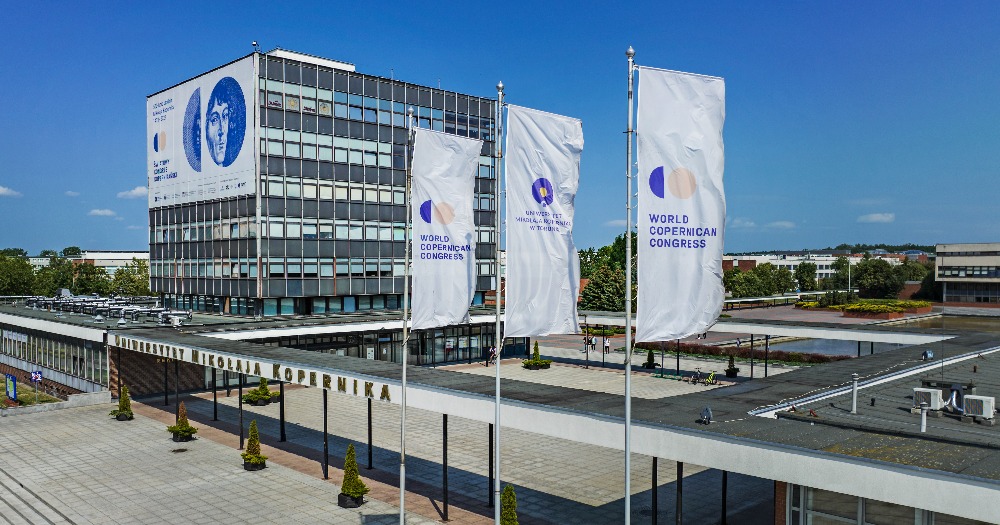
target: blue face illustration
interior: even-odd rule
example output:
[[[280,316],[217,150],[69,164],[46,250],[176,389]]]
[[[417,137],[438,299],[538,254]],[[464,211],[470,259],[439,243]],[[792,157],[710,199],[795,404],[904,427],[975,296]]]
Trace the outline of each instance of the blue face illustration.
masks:
[[[215,164],[225,167],[231,165],[237,158],[241,149],[246,129],[246,102],[241,88],[238,82],[230,76],[220,79],[213,89],[207,105],[205,117],[205,138],[208,146],[209,154]]]

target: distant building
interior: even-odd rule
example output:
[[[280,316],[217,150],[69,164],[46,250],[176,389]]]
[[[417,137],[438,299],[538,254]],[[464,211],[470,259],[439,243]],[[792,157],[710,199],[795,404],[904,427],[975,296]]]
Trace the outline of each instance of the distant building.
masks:
[[[814,254],[795,255],[775,254],[727,256],[723,256],[723,271],[736,267],[743,271],[747,271],[759,265],[769,263],[777,267],[788,269],[793,274],[800,263],[809,262],[816,265],[816,279],[830,278],[836,273],[832,265],[840,256],[847,257],[852,265],[858,264],[863,258],[863,254],[844,254],[839,255],[827,254],[818,255]],[[872,253],[871,257],[883,259],[893,266],[901,264],[907,257],[901,254],[890,254],[886,253],[876,254]]]
[[[966,244],[938,244],[936,248],[936,278],[942,285],[944,302],[971,303],[1000,303],[1000,243],[968,243]]]
[[[113,275],[117,270],[129,264],[135,259],[149,261],[149,251],[139,251],[89,250],[83,251],[81,255],[68,258],[75,264],[81,264],[88,263],[92,264],[96,267],[105,269],[109,275]],[[45,265],[49,265],[47,261]]]

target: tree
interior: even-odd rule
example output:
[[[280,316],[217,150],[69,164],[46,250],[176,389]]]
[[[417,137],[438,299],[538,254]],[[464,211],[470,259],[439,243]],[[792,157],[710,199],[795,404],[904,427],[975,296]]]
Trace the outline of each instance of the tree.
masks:
[[[804,292],[817,290],[816,272],[817,268],[816,264],[811,262],[803,262],[797,265],[794,276],[800,291]]]
[[[26,258],[18,256],[12,256],[0,255],[0,295],[31,295],[34,277],[31,265]]]
[[[515,492],[511,484],[505,485],[505,487],[501,495],[501,508],[500,525],[518,525],[518,519],[516,511],[517,505]]]
[[[45,249],[47,250],[41,250],[38,256],[41,257],[45,257],[50,258],[59,256],[58,255],[58,254],[55,250],[51,250]]]
[[[936,271],[932,264],[922,281],[920,289],[913,297],[916,299],[939,301],[943,301],[943,292],[941,283],[936,282]]]
[[[723,279],[723,283],[726,290],[729,291],[733,298],[758,297],[769,295],[765,284],[760,277],[760,272],[755,272],[756,268],[746,272],[743,272],[736,268],[724,272]]]
[[[246,463],[255,464],[261,464],[265,463],[267,456],[262,455],[260,445],[258,428],[257,427],[256,420],[252,420],[249,429],[249,435],[245,450],[241,455]]]
[[[892,266],[886,260],[875,258],[868,258],[861,261],[857,266],[854,276],[853,282],[858,288],[858,297],[865,298],[896,299],[904,284],[903,280],[893,270]]]
[[[914,260],[907,259],[901,264],[893,267],[893,271],[904,281],[922,281],[928,272],[928,268],[923,264]]]
[[[369,489],[360,478],[356,458],[355,448],[352,442],[348,447],[344,463],[344,477],[341,489],[341,493],[355,499],[363,496],[369,492]]]
[[[608,248],[607,255],[610,263],[614,268],[618,268],[624,271],[626,264],[626,253],[625,234],[619,234]],[[633,258],[637,253],[637,236],[636,232],[631,232],[632,250]],[[633,263],[633,268],[636,266]]]
[[[33,286],[33,294],[46,296],[48,297],[55,296],[58,290],[62,288],[72,289],[75,271],[74,265],[69,260],[58,257],[50,259],[49,265],[38,269],[35,274]]]
[[[600,249],[590,248],[579,251],[581,278],[589,279],[601,267],[609,264],[610,260],[608,247],[601,247]]]
[[[28,257],[27,251],[21,248],[5,248],[0,250],[0,255],[10,257]]]
[[[62,257],[77,257],[82,255],[82,249],[76,246],[70,246],[63,249],[61,253]]]
[[[625,280],[624,271],[618,268],[613,269],[608,266],[601,266],[592,276],[588,284],[581,292],[581,309],[586,310],[623,312],[625,300]]]
[[[75,295],[85,295],[95,293],[102,295],[106,295],[110,287],[110,279],[106,270],[102,267],[97,267],[88,262],[76,265],[74,283],[72,290]]]
[[[770,263],[766,263],[756,267],[749,272],[753,273],[757,273],[764,287],[764,295],[773,295],[785,293],[794,290],[795,286],[795,281],[791,271],[786,268],[776,266]]]
[[[850,260],[846,257],[840,255],[831,265],[831,269],[835,272],[831,277],[824,279],[823,288],[829,290],[844,289],[848,288]]]
[[[151,294],[149,286],[149,270],[147,261],[133,258],[132,262],[123,267],[117,269],[111,280],[110,287],[110,291],[118,295],[127,296],[147,296]]]

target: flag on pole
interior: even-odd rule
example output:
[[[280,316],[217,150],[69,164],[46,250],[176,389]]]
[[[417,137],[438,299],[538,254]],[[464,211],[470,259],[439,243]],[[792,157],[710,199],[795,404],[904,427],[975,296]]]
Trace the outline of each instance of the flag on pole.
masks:
[[[413,260],[412,329],[425,329],[467,322],[469,308],[475,289],[475,227],[473,213],[474,185],[483,141],[418,128],[415,132],[412,167],[411,210],[413,226]]]
[[[638,204],[638,298],[636,341],[643,342],[673,340],[704,332],[717,321],[724,302],[721,261],[723,250],[725,216],[723,135],[725,86],[721,78],[640,67],[637,121],[637,153],[639,176]]]
[[[506,169],[506,185],[507,261],[505,337],[518,337],[573,333],[579,332],[577,301],[579,290],[579,258],[572,237],[575,196],[578,188],[580,156],[584,146],[581,120],[521,107],[508,105]]]

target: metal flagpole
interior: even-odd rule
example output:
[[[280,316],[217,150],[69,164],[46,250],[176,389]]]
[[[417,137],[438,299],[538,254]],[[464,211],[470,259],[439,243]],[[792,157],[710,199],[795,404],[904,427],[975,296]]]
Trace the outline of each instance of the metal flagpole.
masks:
[[[494,512],[495,524],[499,525],[501,514],[501,495],[500,460],[501,454],[500,431],[500,356],[504,342],[501,331],[501,293],[502,289],[501,280],[500,242],[503,229],[500,212],[502,171],[501,164],[503,157],[503,124],[502,120],[503,114],[504,87],[501,81],[496,86],[498,94],[495,122],[495,208],[497,216],[496,225],[496,266],[495,277],[496,292],[495,296],[496,306],[495,346],[497,354],[495,366],[495,414],[493,427],[495,448],[494,471]]]
[[[625,524],[630,525],[631,507],[630,503],[631,491],[630,477],[631,473],[631,383],[630,379],[632,350],[631,310],[632,296],[632,248],[631,239],[632,217],[632,167],[633,111],[634,49],[630,46],[626,53],[628,60],[628,115],[627,142],[627,200],[626,204],[627,214],[627,228],[625,233],[626,253],[625,330],[626,371],[625,380]]]
[[[401,434],[400,457],[400,525],[405,525],[405,486],[406,482],[405,467],[406,391],[407,366],[408,362],[408,341],[409,335],[408,326],[410,275],[409,271],[410,259],[410,233],[412,216],[410,203],[411,181],[411,169],[409,157],[412,145],[413,129],[413,107],[408,107],[406,125],[407,133],[407,144],[404,154],[404,164],[406,176],[405,193],[406,219],[404,239],[405,245],[403,307],[403,351],[401,383]]]

